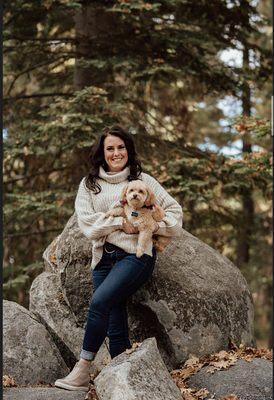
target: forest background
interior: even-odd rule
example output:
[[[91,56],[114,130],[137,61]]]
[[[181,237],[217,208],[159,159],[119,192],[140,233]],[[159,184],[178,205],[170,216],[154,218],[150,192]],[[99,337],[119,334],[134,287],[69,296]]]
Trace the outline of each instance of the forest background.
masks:
[[[104,127],[118,122],[127,127],[134,137],[144,170],[155,176],[182,205],[184,213],[184,228],[234,262],[246,278],[253,297],[255,308],[255,334],[258,346],[271,346],[272,233],[271,224],[272,165],[270,117],[272,84],[271,79],[271,0],[213,0],[209,1],[177,0],[143,1],[139,0],[93,1],[54,0],[34,1],[10,0],[4,2],[4,218],[4,297],[28,307],[28,292],[34,278],[43,270],[42,253],[52,240],[59,234],[74,211],[74,201],[79,182],[87,173],[90,148]]]

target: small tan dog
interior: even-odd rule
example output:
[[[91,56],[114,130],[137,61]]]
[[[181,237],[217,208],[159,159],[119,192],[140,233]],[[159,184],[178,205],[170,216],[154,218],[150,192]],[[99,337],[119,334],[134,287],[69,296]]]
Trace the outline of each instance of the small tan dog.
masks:
[[[152,241],[153,233],[157,227],[157,222],[160,222],[164,218],[165,213],[161,206],[155,205],[156,200],[155,196],[149,187],[145,183],[140,180],[131,181],[123,190],[120,201],[121,205],[114,208],[106,213],[106,217],[113,216],[121,216],[126,217],[129,222],[134,226],[138,228],[139,234],[136,255],[139,259],[144,253],[145,248],[148,242]],[[170,238],[157,235],[153,241],[156,250],[161,251],[169,244]]]

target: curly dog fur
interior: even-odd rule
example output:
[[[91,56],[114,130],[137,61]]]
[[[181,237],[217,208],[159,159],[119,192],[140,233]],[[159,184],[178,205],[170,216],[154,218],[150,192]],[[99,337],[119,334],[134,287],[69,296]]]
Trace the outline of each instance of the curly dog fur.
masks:
[[[138,228],[139,233],[136,256],[140,257],[144,254],[144,250],[148,242],[153,240],[153,243],[157,251],[163,251],[165,247],[169,244],[170,238],[157,235],[153,239],[153,233],[158,226],[157,222],[159,222],[164,218],[165,214],[164,210],[159,206],[155,204],[156,200],[155,196],[149,187],[143,182],[139,180],[133,180],[127,185],[122,192],[121,199],[121,205],[114,208],[106,213],[106,217],[123,216],[133,225]]]

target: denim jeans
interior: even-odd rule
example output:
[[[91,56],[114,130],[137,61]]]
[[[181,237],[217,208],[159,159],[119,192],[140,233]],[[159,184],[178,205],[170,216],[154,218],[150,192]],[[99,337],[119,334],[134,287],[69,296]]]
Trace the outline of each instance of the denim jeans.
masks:
[[[106,243],[102,258],[93,271],[92,270],[94,292],[91,300],[85,332],[82,351],[80,357],[91,360],[102,344],[107,335],[109,338],[109,347],[111,359],[131,347],[128,334],[127,307],[127,299],[137,291],[152,275],[156,259],[156,252],[153,248],[153,257],[145,254],[138,259],[135,254],[127,253],[118,247]]]

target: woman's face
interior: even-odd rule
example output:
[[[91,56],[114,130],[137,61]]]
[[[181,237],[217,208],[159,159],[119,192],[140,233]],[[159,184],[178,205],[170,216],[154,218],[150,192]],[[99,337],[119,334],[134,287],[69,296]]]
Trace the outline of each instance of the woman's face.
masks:
[[[104,143],[104,157],[107,164],[110,172],[118,172],[122,170],[126,165],[128,161],[128,154],[124,141],[120,138],[116,136],[110,135],[109,135],[105,138]]]

